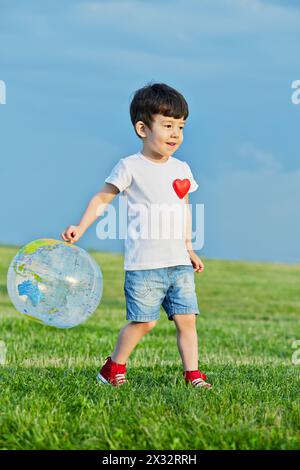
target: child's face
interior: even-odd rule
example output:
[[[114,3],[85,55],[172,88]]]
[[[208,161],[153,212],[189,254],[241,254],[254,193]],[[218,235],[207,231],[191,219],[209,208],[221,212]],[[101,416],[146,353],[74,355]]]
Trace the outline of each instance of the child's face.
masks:
[[[170,156],[179,148],[183,141],[183,131],[185,123],[184,118],[177,119],[159,114],[152,115],[153,120],[152,125],[152,131],[144,125],[140,125],[139,129],[139,134],[143,137],[144,143],[144,151],[149,153],[156,154],[163,156]]]

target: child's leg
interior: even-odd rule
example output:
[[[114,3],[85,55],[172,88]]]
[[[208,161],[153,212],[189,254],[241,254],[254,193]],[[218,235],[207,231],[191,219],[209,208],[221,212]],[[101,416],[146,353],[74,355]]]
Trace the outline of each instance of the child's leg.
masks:
[[[154,327],[157,321],[156,320],[148,322],[130,322],[120,331],[118,339],[117,344],[111,356],[111,360],[120,364],[124,364],[128,361],[129,356],[142,337]]]
[[[198,369],[198,340],[196,326],[196,314],[174,314],[173,318],[176,325],[177,331],[177,342],[180,355],[182,360],[183,366],[185,371],[192,371]]]

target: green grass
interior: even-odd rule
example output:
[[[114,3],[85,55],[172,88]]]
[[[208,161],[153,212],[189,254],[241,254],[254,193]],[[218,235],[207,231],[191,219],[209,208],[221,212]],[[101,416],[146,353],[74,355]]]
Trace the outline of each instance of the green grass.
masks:
[[[120,388],[102,387],[96,383],[95,376],[105,357],[112,352],[119,332],[126,322],[125,311],[123,257],[119,255],[91,252],[101,267],[104,277],[104,292],[99,308],[87,322],[71,330],[57,330],[28,320],[17,313],[9,300],[6,289],[6,274],[10,262],[17,251],[17,247],[0,247],[0,304],[1,326],[0,340],[7,346],[6,364],[0,366],[0,449],[189,449],[300,449],[299,414],[300,389],[299,378],[300,366],[292,363],[293,341],[300,340],[300,300],[299,293],[300,265],[289,265],[203,259],[205,266],[204,274],[195,274],[196,287],[201,314],[197,319],[199,342],[200,366],[213,385],[212,391],[186,387],[183,381],[181,360],[177,348],[175,324],[167,320],[165,312],[161,308],[161,318],[153,330],[144,337],[133,352],[128,363],[127,374],[130,383]]]

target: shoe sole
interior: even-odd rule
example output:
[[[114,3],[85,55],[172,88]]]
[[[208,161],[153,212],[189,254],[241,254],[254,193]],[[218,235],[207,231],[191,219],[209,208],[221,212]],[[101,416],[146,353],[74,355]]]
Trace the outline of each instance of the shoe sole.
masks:
[[[205,384],[196,386],[191,383],[190,381],[186,381],[186,386],[190,386],[194,388],[203,388],[208,390],[213,388],[212,384],[208,384],[206,381]]]
[[[114,385],[104,378],[100,373],[101,372],[99,372],[96,377],[97,382],[102,385],[109,385],[114,386]],[[116,386],[117,387],[124,385],[126,383],[128,383],[127,379],[126,382],[123,383]]]
[[[104,385],[111,385],[99,372],[96,377],[97,382]]]

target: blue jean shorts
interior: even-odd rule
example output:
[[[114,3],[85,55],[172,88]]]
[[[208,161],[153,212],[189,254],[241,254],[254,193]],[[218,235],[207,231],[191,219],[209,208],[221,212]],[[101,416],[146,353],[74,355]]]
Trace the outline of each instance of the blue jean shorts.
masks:
[[[125,276],[124,289],[126,301],[126,319],[131,321],[142,322],[147,322],[160,319],[160,305],[165,311],[169,320],[173,320],[173,314],[199,314],[194,278],[194,269],[192,265],[179,265],[168,267],[151,269],[135,270],[129,270],[125,271]]]

